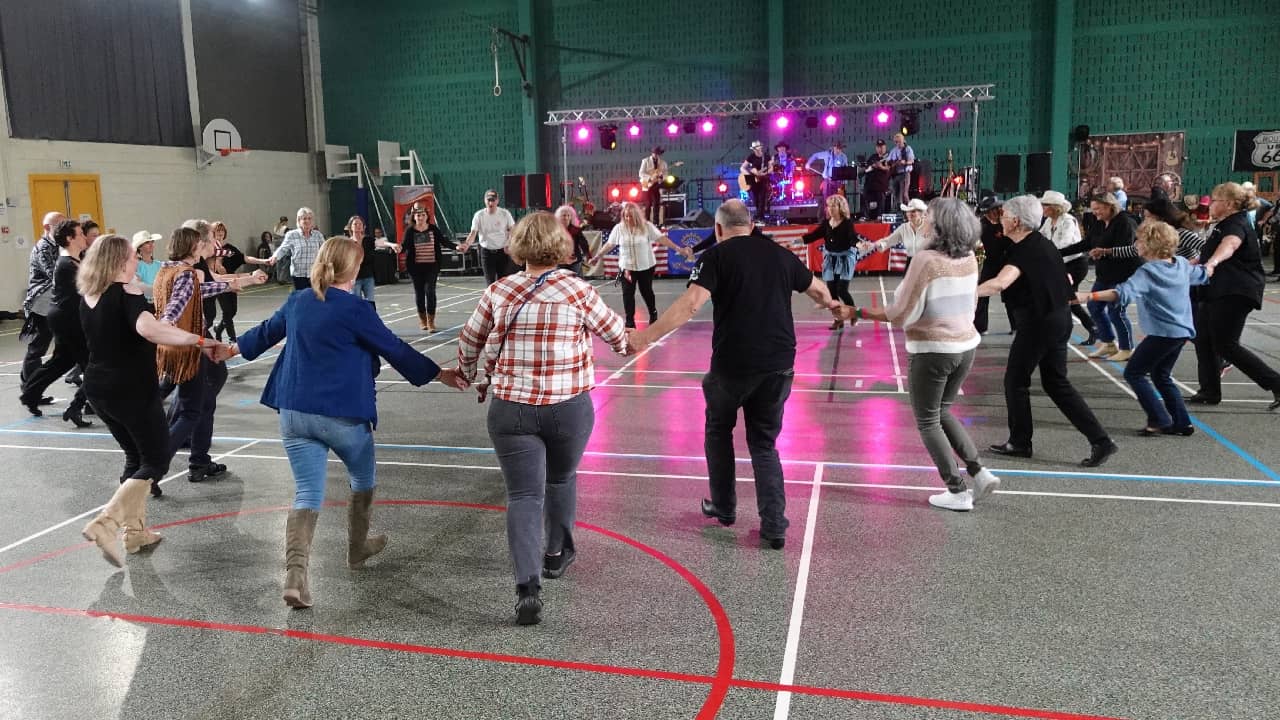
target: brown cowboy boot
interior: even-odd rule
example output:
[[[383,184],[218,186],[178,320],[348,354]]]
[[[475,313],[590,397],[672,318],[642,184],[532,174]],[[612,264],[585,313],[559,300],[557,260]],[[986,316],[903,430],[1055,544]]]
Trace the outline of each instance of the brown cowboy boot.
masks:
[[[429,322],[428,317],[425,313],[419,312],[418,316],[420,323],[420,330],[429,330]]]
[[[82,536],[96,544],[102,552],[104,559],[115,567],[124,567],[124,554],[117,536],[118,531],[126,522],[126,518],[145,516],[145,504],[151,483],[149,479],[133,478],[122,483],[99,515],[87,524],[82,531]]]
[[[365,560],[381,552],[389,541],[386,534],[370,536],[369,532],[371,508],[374,490],[365,491],[352,492],[348,507],[349,536],[348,563],[349,567],[354,569],[362,567]]]
[[[310,550],[319,513],[313,510],[301,509],[294,509],[289,512],[286,527],[286,576],[284,586],[283,599],[288,606],[297,609],[309,608],[312,604],[308,581],[308,571]]]
[[[427,328],[428,332],[433,333],[437,332],[437,328],[435,322],[435,313],[431,313],[427,315]]]

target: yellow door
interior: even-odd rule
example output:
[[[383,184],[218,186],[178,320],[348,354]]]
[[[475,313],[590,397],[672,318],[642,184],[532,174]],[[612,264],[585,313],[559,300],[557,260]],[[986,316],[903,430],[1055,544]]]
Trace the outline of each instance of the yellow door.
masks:
[[[29,174],[29,181],[34,237],[43,235],[42,221],[45,214],[52,211],[61,212],[70,219],[79,220],[91,218],[105,228],[106,224],[103,217],[99,178],[97,174]]]

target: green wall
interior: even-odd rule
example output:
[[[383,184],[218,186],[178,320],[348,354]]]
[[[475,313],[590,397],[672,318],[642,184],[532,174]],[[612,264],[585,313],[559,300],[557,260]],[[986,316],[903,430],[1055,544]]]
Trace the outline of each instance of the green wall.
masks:
[[[1055,186],[1067,190],[1065,132],[1082,123],[1097,133],[1187,130],[1186,187],[1200,191],[1228,177],[1233,130],[1280,125],[1280,105],[1268,91],[1280,62],[1280,26],[1263,6],[1238,0],[1139,0],[1123,3],[1100,0],[992,0],[979,7],[918,0],[901,0],[874,17],[865,11],[875,6],[836,0],[659,0],[639,5],[591,0],[497,0],[414,2],[407,0],[324,0],[320,21],[327,140],[373,156],[376,139],[393,140],[418,151],[454,224],[465,224],[485,188],[499,186],[502,174],[543,170],[560,180],[560,130],[542,125],[546,110],[970,84],[994,83],[996,99],[981,106],[978,152],[984,187],[990,187],[995,153],[1057,152]],[[596,201],[609,181],[631,181],[643,155],[655,142],[666,146],[668,161],[685,160],[684,178],[732,173],[754,139],[786,139],[804,155],[828,145],[834,133],[799,127],[784,136],[747,128],[743,118],[723,118],[714,136],[664,137],[659,122],[647,122],[639,142],[621,135],[613,152],[569,142],[569,177],[584,176]],[[939,122],[936,108],[921,111],[919,135],[911,141],[918,154],[943,169],[950,150],[958,167],[969,164],[973,109],[969,104],[954,125]],[[532,35],[534,98],[524,98],[509,43],[499,46],[503,96],[494,98],[489,28],[494,25]],[[835,135],[848,143],[850,155],[869,153],[875,137],[867,110],[845,113]],[[352,206],[350,183],[335,183],[331,199],[334,218],[345,218]],[[1071,32],[1053,32],[1063,17]]]

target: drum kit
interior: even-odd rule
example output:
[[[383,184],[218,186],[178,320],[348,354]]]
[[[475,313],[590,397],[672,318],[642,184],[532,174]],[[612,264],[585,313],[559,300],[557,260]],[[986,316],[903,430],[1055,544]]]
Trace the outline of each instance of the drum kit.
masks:
[[[810,202],[821,191],[822,175],[805,167],[805,157],[796,157],[794,166],[794,170],[789,174],[782,170],[778,170],[770,174],[769,179],[772,195],[772,203],[776,205],[784,205]]]

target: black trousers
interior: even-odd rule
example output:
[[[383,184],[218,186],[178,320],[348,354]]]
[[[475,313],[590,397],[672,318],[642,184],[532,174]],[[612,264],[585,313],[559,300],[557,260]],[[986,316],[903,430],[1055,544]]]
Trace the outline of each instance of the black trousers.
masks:
[[[1004,385],[1010,433],[1008,442],[1016,447],[1031,448],[1034,427],[1030,399],[1030,382],[1032,373],[1039,369],[1043,389],[1075,428],[1094,444],[1106,441],[1109,437],[1092,411],[1067,377],[1066,355],[1072,324],[1065,306],[1046,317],[1038,317],[1029,310],[1015,309],[1014,316],[1019,328],[1011,346],[1004,377]]]
[[[772,188],[767,179],[761,179],[750,186],[749,192],[754,206],[756,220],[763,221],[770,209]]]
[[[786,503],[783,471],[776,448],[776,439],[782,429],[785,404],[792,387],[794,370],[788,370],[738,377],[710,371],[703,377],[702,384],[706,405],[704,435],[704,449],[708,470],[710,499],[719,512],[732,515],[736,507],[736,471],[733,434],[739,408],[743,415],[746,437],[754,475],[761,534],[765,538],[782,538],[789,524],[785,514]]]
[[[37,404],[48,387],[78,365],[82,367],[87,364],[89,352],[83,332],[79,324],[78,311],[71,317],[51,316],[45,319],[45,327],[49,329],[54,339],[54,351],[50,360],[39,367],[23,385],[20,400],[25,404]],[[86,400],[83,385],[77,390],[68,408],[71,412],[79,414],[85,404]]]
[[[416,306],[419,314],[425,313],[432,315],[436,314],[437,300],[437,284],[439,272],[439,264],[417,264],[409,267],[409,272],[413,285]]]
[[[222,312],[222,321],[218,324],[227,331],[233,340],[236,336],[234,325],[234,319],[238,311],[238,293],[228,291],[203,300],[203,307],[206,335],[211,334],[219,307]]]
[[[481,262],[487,285],[514,272],[513,265],[505,251],[501,250],[492,250],[480,247]]]
[[[987,333],[989,326],[989,313],[990,297],[981,297],[977,299],[974,322],[975,329],[981,333]],[[1003,265],[984,262],[979,275],[979,285],[997,276]],[[1011,331],[1016,330],[1013,311],[1006,305],[1005,310],[1008,318]]]
[[[854,306],[855,304],[849,292],[849,281],[838,278],[830,281],[825,281],[831,297],[839,300],[850,306]]]
[[[657,317],[656,299],[653,290],[653,282],[655,267],[644,270],[623,271],[620,277],[623,293],[624,311],[623,315],[626,327],[632,328],[636,327],[634,317],[636,305],[635,300],[635,293],[638,288],[649,312],[651,324]],[[626,279],[629,272],[631,279]]]
[[[227,378],[226,364],[212,362],[202,356],[199,370],[193,378],[177,386],[177,394],[170,407],[168,422],[168,452],[166,463],[185,445],[189,444],[190,451],[189,466],[205,465],[211,462],[210,449],[217,398]]]
[[[53,335],[45,316],[33,313],[31,315],[36,331],[35,335],[28,344],[20,372],[20,382],[25,385],[27,378],[31,377],[41,366],[44,356],[53,340]]]
[[[1195,315],[1196,337],[1194,341],[1198,366],[1199,393],[1210,398],[1221,398],[1221,367],[1219,359],[1229,362],[1262,388],[1275,392],[1280,390],[1280,374],[1239,343],[1248,314],[1254,310],[1251,300],[1243,296],[1229,295],[1224,297],[1197,303]]]
[[[1085,279],[1088,273],[1089,263],[1088,255],[1086,255],[1066,263],[1066,269],[1071,279],[1074,290],[1078,291],[1080,285]],[[1093,319],[1084,304],[1074,304],[1070,306],[1072,314],[1081,321],[1083,327],[1092,335],[1096,329]]]
[[[167,474],[170,462],[168,425],[159,393],[154,384],[140,389],[118,381],[109,373],[96,372],[93,367],[86,369],[84,386],[86,393],[98,416],[104,423],[125,454],[125,464],[121,478],[142,478],[158,481]]]
[[[311,287],[311,281],[309,277],[291,276],[292,278],[294,289],[299,290],[307,289]]]
[[[661,226],[661,210],[662,204],[661,189],[661,185],[655,183],[649,190],[645,191],[646,205],[646,218],[656,226]]]

